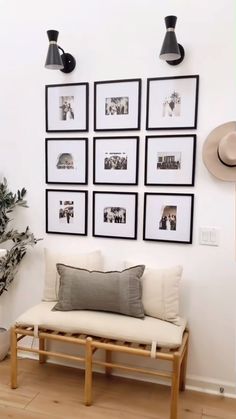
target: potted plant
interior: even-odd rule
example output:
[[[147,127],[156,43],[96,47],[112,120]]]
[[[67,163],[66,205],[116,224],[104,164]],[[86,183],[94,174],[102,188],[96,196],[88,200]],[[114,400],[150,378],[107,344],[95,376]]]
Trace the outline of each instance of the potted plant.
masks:
[[[10,215],[16,207],[27,207],[27,202],[24,198],[27,190],[24,188],[20,190],[15,194],[8,189],[7,180],[4,178],[2,182],[0,182],[0,255],[0,296],[7,291],[17,272],[20,263],[26,253],[28,246],[34,246],[38,241],[30,231],[28,226],[22,233],[10,226],[12,219]],[[2,319],[1,318],[1,310],[0,312],[0,360],[4,359],[9,349],[9,331],[2,327],[1,326]],[[7,249],[2,249],[3,242]]]

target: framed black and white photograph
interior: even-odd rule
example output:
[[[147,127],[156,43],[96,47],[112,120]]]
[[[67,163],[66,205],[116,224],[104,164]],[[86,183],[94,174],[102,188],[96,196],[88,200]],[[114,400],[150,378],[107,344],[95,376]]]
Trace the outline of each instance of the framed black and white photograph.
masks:
[[[141,79],[131,79],[127,80],[98,81],[94,83],[94,131],[107,131],[136,130],[140,129],[141,96]]]
[[[160,193],[144,193],[144,213],[143,240],[161,241],[181,243],[192,243],[193,210],[194,196],[193,194],[178,194],[170,193],[172,194]]]
[[[194,75],[192,76],[183,76],[169,77],[151,78],[147,79],[147,102],[146,125],[146,130],[184,129],[197,128],[198,93],[199,81],[199,75]]]
[[[88,83],[72,83],[68,84],[46,85],[45,89],[46,111],[46,132],[77,132],[88,131],[88,95],[89,87]]]
[[[136,185],[138,182],[138,168],[139,146],[139,137],[95,137],[93,145],[94,152],[93,169],[93,184],[111,184]]]
[[[101,191],[97,192],[93,192],[93,236],[112,238],[135,239],[137,238],[137,206],[138,194],[131,192],[104,192]]]
[[[87,191],[71,190],[66,190],[46,189],[46,233],[78,235],[87,235],[87,209],[88,193]]]
[[[51,184],[51,183],[64,184],[87,184],[88,180],[88,138],[48,138],[45,142],[45,161],[46,183]]]
[[[167,135],[161,136],[146,136],[145,153],[145,185],[152,185],[159,186],[163,185],[168,186],[193,186],[194,184],[195,165],[196,143],[196,135],[177,135],[173,136]]]

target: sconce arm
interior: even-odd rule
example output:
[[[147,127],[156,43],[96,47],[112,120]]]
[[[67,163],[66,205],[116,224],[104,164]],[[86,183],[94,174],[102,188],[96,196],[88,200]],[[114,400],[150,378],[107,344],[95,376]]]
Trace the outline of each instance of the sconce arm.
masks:
[[[66,52],[62,49],[64,48],[62,48],[58,45],[57,46],[59,47],[57,48],[61,50],[64,55],[65,53]]]

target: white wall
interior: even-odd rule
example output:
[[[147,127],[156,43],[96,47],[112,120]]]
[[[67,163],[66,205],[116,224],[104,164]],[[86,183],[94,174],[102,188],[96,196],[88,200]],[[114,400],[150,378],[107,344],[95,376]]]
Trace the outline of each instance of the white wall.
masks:
[[[1,53],[1,84],[0,107],[1,123],[0,176],[6,176],[12,190],[24,186],[29,190],[27,196],[30,208],[19,210],[17,214],[18,225],[29,225],[36,235],[45,239],[29,252],[21,267],[18,277],[11,289],[1,299],[6,324],[10,324],[19,313],[40,300],[42,291],[43,271],[42,246],[83,251],[100,248],[107,256],[108,265],[116,267],[114,261],[127,258],[155,266],[170,266],[180,262],[184,267],[181,301],[182,313],[188,317],[191,334],[191,340],[188,373],[190,384],[211,388],[211,383],[224,385],[228,392],[235,393],[235,304],[236,292],[234,184],[222,182],[211,176],[202,163],[201,152],[203,143],[209,132],[219,124],[235,119],[235,89],[234,0],[217,0],[205,2],[189,0],[121,0],[117,2],[109,0],[72,0],[68,2],[57,0],[35,2],[28,0],[1,1],[0,25]],[[93,81],[136,77],[143,78],[141,147],[140,154],[140,178],[138,187],[114,187],[117,191],[130,190],[139,191],[139,224],[137,241],[92,238],[91,233],[91,200],[92,190],[110,190],[106,187],[92,186],[92,129]],[[90,81],[90,121],[89,142],[90,157],[89,176],[89,217],[88,238],[45,234],[45,216],[44,137],[70,137],[70,135],[45,135],[44,106],[44,84],[79,82]],[[171,76],[200,74],[199,111],[197,138],[196,182],[194,187],[143,188],[146,82],[147,77]],[[189,245],[142,241],[143,191],[195,193],[193,244]],[[70,75],[43,69],[48,45],[46,34],[47,29],[59,29],[59,44],[77,58],[77,68]],[[169,66],[157,58],[164,35],[164,16],[175,13],[178,17],[176,32],[179,42],[184,45],[186,57],[183,63],[176,67]],[[200,246],[198,240],[199,226],[214,226],[220,229],[220,247]]]

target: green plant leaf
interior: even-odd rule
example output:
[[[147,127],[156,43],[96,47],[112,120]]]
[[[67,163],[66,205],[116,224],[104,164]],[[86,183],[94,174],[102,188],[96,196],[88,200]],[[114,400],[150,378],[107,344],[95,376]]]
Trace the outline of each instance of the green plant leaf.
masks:
[[[5,291],[6,291],[14,279],[21,261],[26,254],[28,246],[34,246],[40,239],[35,238],[34,234],[30,230],[28,226],[26,228],[24,232],[20,232],[16,229],[8,229],[9,222],[12,221],[8,216],[8,214],[12,213],[16,208],[18,206],[27,208],[27,201],[23,199],[27,191],[24,187],[15,194],[8,190],[7,181],[4,177],[3,180],[0,184],[0,244],[11,241],[12,245],[5,256],[0,259],[0,295]]]

